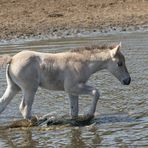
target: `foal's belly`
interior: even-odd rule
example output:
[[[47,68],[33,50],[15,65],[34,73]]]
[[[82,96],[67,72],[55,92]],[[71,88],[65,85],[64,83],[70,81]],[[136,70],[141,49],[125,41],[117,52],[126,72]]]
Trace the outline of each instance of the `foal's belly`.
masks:
[[[63,91],[64,89],[64,83],[60,80],[49,80],[51,81],[47,80],[49,81],[41,81],[39,85],[41,87],[46,89],[51,90]]]
[[[49,90],[64,90],[64,72],[58,68],[54,68],[54,67],[50,70],[45,68],[45,69],[40,68],[39,80],[40,80],[39,86]]]

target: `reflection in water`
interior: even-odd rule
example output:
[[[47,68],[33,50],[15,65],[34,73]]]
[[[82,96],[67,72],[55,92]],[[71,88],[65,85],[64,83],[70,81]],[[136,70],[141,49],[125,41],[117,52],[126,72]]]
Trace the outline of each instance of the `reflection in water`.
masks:
[[[68,148],[85,148],[89,146],[89,147],[93,147],[94,148],[100,145],[101,141],[101,139],[99,135],[98,136],[96,128],[94,131],[91,131],[91,136],[89,140],[88,137],[83,136],[82,130],[83,130],[83,128],[81,129],[77,128],[79,129],[72,129],[71,134],[71,139],[70,144],[65,147]],[[90,140],[90,142],[87,141]]]
[[[81,148],[92,147],[94,148],[100,145],[101,141],[101,137],[98,135],[97,130],[95,127],[91,127],[91,131],[87,131],[85,131],[86,129],[80,128],[75,128],[71,130],[70,143],[71,144],[66,145],[66,148]],[[89,139],[87,138],[88,136],[89,134],[93,136]],[[88,135],[86,135],[87,133],[88,132],[89,132]],[[86,133],[85,134],[84,133],[84,130]]]
[[[11,129],[13,130],[9,129],[11,130],[5,130],[5,132],[1,131],[0,132],[0,141],[6,142],[5,143],[7,147],[31,147],[32,147],[32,148],[37,146],[38,144],[38,142],[32,139],[32,131],[29,129],[23,129],[25,130],[19,129]]]
[[[80,129],[72,129],[71,131],[70,140],[70,144],[67,145],[66,148],[78,148],[76,147],[86,148],[86,145],[81,136],[81,132]]]
[[[55,140],[57,142],[50,141],[50,131],[52,134],[52,129],[51,131],[49,130],[47,131],[49,139],[45,138],[47,137],[38,137],[36,134],[36,139],[33,135],[35,134],[31,134],[35,131],[32,129],[15,129],[11,130],[6,130],[6,132],[5,133],[1,133],[0,135],[1,147],[4,141],[5,142],[5,146],[10,147],[29,147],[33,148],[38,146],[40,141],[40,138],[42,139],[49,140],[48,142],[46,141],[47,146],[44,145],[42,141],[40,144],[42,146],[47,148],[49,144],[52,147],[56,147],[55,144],[60,141],[59,137],[57,136]],[[87,131],[85,128],[81,127],[82,128],[76,127],[78,128],[73,128],[67,133],[67,137],[69,140],[64,145],[65,148],[85,148],[89,146],[90,147],[97,147],[101,142],[101,138],[98,134],[97,132],[97,128],[93,127],[91,127],[91,129]],[[38,129],[40,133],[44,133],[44,129],[43,128],[43,132],[41,128],[40,130]],[[92,137],[88,139],[89,133],[91,136]],[[67,129],[62,129],[65,130]],[[35,139],[37,140],[34,140]],[[57,144],[58,146],[58,143]]]

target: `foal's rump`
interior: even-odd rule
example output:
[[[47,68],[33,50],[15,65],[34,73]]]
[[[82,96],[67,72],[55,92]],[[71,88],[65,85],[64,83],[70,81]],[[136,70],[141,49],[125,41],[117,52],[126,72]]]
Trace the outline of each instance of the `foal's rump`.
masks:
[[[10,62],[9,74],[11,78],[22,90],[25,89],[29,89],[31,90],[37,87],[39,82],[39,65],[37,57],[34,53],[34,52],[27,51],[23,51],[19,53],[12,57],[11,64]]]
[[[38,62],[37,57],[34,52],[25,51],[21,52],[12,57],[10,62],[7,65],[6,70],[7,88],[5,92],[1,98],[0,99],[0,113],[4,110],[9,103],[18,92],[20,90],[22,90],[23,94],[23,98],[20,106],[20,110],[24,118],[28,118],[28,120],[31,116],[31,108],[34,98],[34,96],[37,90],[39,83],[39,71],[38,73],[39,66]]]

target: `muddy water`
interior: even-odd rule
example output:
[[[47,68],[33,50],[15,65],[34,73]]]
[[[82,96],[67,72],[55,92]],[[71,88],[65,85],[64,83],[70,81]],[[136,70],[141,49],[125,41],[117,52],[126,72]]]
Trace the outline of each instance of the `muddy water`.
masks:
[[[19,129],[0,130],[0,147],[64,147],[68,148],[105,147],[144,147],[148,146],[148,32],[140,32],[136,33],[114,34],[83,38],[76,38],[60,40],[53,40],[33,41],[21,43],[0,44],[0,54],[14,54],[25,49],[46,52],[54,52],[63,51],[72,48],[89,45],[93,43],[110,43],[122,41],[122,49],[127,61],[126,63],[132,78],[132,82],[130,86],[123,86],[112,76],[106,70],[95,74],[90,78],[89,84],[96,86],[101,91],[101,97],[98,103],[96,114],[96,123],[92,125],[81,127],[76,127],[54,126],[49,128],[41,129],[37,127],[26,129],[25,128]],[[47,91],[48,90],[39,89],[33,106],[33,114],[40,116],[49,113],[54,116],[61,116],[69,113],[68,95],[63,92]],[[17,120],[22,118],[19,112],[19,106],[22,94],[20,92],[12,101],[4,112],[0,116],[0,121],[1,125],[8,123],[14,120]],[[80,97],[80,113],[85,112],[88,108],[91,101],[91,97],[85,96]],[[6,88],[5,71],[3,67],[0,71],[0,97]]]

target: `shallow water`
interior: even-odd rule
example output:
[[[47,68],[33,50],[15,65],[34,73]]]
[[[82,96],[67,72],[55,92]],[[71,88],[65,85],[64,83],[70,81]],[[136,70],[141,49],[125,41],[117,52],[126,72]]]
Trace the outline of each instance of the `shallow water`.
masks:
[[[110,74],[106,71],[99,72],[93,75],[90,79],[89,84],[96,86],[101,91],[101,97],[98,103],[96,114],[96,124],[82,127],[52,126],[54,127],[40,129],[42,128],[37,127],[26,129],[16,129],[0,130],[0,147],[64,147],[68,148],[105,147],[144,147],[148,146],[148,73],[148,32],[138,32],[136,33],[131,33],[111,34],[99,36],[83,38],[74,38],[54,40],[33,41],[21,43],[13,43],[0,45],[0,54],[14,54],[25,49],[46,52],[54,52],[63,51],[68,49],[92,44],[115,43],[122,41],[122,50],[126,58],[126,63],[132,78],[132,82],[130,86],[123,86]],[[67,94],[63,92],[47,91],[48,90],[39,89],[36,96],[33,106],[33,114],[40,116],[49,113],[54,116],[61,116],[69,113],[69,106]],[[20,92],[12,101],[0,116],[0,124],[8,123],[14,120],[17,120],[22,118],[18,108],[21,101],[22,94]],[[91,101],[91,97],[87,96],[82,96],[80,99],[80,112],[81,114],[87,110]],[[0,71],[0,95],[1,97],[6,87],[5,70],[3,67]]]

